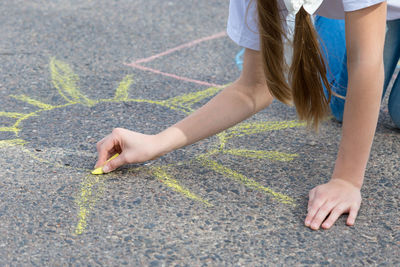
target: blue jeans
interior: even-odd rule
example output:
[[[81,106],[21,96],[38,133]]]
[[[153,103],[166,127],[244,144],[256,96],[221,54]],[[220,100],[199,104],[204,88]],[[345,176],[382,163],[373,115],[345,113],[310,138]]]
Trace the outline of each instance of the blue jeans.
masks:
[[[348,78],[347,69],[347,57],[345,43],[344,20],[335,20],[317,16],[315,20],[315,26],[321,40],[322,49],[328,66],[328,79],[334,92],[342,96],[346,96]],[[385,78],[382,98],[383,98],[394,73],[400,57],[400,19],[387,22],[387,28],[384,51],[384,60]],[[395,125],[400,129],[400,74],[395,80],[390,94],[388,106],[389,113]],[[345,100],[335,96],[331,97],[330,106],[333,116],[339,121],[343,121],[343,113]]]

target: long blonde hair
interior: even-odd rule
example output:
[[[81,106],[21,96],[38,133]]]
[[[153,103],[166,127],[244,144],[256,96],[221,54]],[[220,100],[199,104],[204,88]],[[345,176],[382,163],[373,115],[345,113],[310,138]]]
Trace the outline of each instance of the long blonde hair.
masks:
[[[280,101],[286,104],[294,104],[300,120],[306,121],[307,125],[317,129],[320,122],[328,114],[329,108],[329,102],[331,95],[330,85],[326,76],[327,71],[315,30],[309,14],[302,7],[296,15],[293,43],[293,57],[291,67],[288,67],[284,58],[284,38],[287,38],[284,28],[284,20],[279,9],[278,0],[257,0],[258,19],[260,39],[260,45],[263,61],[265,75],[267,84],[272,95]],[[328,97],[324,95],[323,84],[328,89]],[[289,85],[285,75],[288,70],[288,74]]]

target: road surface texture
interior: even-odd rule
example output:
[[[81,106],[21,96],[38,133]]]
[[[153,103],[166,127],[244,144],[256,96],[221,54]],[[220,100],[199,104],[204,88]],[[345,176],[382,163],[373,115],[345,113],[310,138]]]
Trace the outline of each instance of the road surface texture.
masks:
[[[23,266],[122,266],[231,266],[314,265],[357,266],[368,265],[391,266],[400,265],[399,181],[400,133],[392,129],[386,105],[383,105],[362,192],[363,202],[354,228],[345,225],[346,216],[342,216],[331,230],[312,231],[304,226],[309,189],[330,179],[339,143],[342,126],[331,118],[324,122],[318,134],[306,130],[303,124],[297,121],[294,109],[275,102],[267,109],[226,132],[171,153],[155,161],[126,166],[108,175],[96,176],[89,174],[97,159],[95,143],[118,126],[149,134],[156,133],[183,118],[203,104],[240,75],[234,56],[241,50],[225,34],[229,1],[79,0],[13,0],[0,3],[0,259],[0,265]]]

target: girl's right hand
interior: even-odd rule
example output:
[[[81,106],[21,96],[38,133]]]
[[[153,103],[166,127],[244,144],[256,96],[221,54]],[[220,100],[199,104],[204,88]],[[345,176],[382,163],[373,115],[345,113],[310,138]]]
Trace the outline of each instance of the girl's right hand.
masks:
[[[160,156],[160,151],[157,137],[154,135],[147,135],[135,132],[120,128],[115,128],[112,132],[97,143],[98,159],[95,168],[103,166],[103,172],[108,173],[125,164],[134,163],[138,163],[154,159]],[[119,156],[112,160],[106,163],[107,160],[117,153],[119,153]]]

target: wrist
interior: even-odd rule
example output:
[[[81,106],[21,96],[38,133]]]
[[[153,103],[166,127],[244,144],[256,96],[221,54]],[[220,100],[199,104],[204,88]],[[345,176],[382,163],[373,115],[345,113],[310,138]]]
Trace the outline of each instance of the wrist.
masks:
[[[358,188],[361,188],[363,183],[366,166],[366,162],[368,159],[361,160],[355,157],[352,158],[352,161],[347,155],[345,158],[343,153],[339,153],[338,157],[335,164],[335,167],[332,174],[331,179],[340,179],[348,182],[352,184]]]
[[[332,175],[331,180],[332,181],[339,180],[344,181],[348,183],[349,183],[355,187],[359,189],[361,189],[361,188],[363,184],[363,177],[359,178],[361,177],[347,176],[336,176]]]
[[[162,156],[168,153],[181,147],[185,146],[186,142],[186,138],[182,132],[178,129],[174,127],[171,127],[167,129],[155,135],[154,134],[154,138],[156,146],[156,152],[158,157]]]

